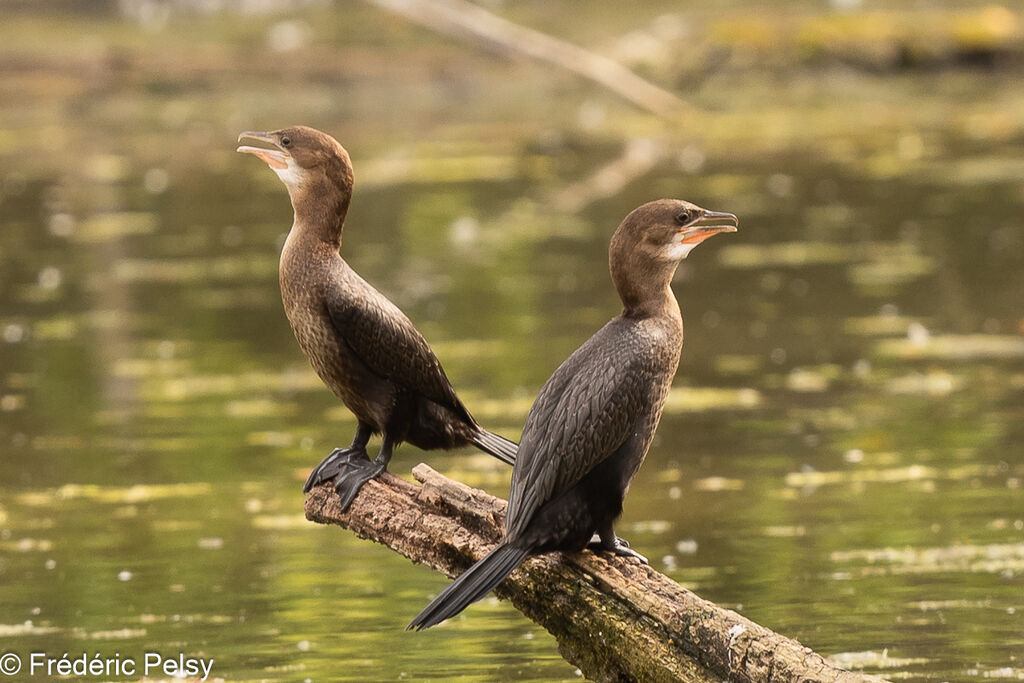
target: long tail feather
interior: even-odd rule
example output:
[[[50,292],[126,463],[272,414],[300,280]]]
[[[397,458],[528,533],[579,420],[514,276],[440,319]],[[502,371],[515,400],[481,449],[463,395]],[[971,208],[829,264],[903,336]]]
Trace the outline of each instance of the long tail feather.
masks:
[[[413,619],[406,629],[426,629],[456,615],[472,603],[481,599],[510,574],[529,554],[527,550],[502,544],[498,546],[462,574]]]
[[[473,438],[474,445],[495,457],[510,465],[514,465],[519,445],[515,442],[481,428]]]

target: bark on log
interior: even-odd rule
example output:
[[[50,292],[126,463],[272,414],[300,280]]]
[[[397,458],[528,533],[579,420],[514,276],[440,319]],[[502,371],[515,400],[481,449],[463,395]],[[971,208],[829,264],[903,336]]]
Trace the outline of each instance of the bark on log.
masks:
[[[702,599],[655,570],[632,559],[585,552],[550,554],[528,558],[495,592],[555,636],[564,659],[579,667],[587,678],[596,681],[710,681],[867,683],[884,679],[842,670],[797,642],[758,625],[740,615]],[[422,463],[412,471],[421,486],[388,473],[365,485],[348,511],[342,514],[334,488],[328,483],[310,490],[305,502],[306,518],[314,522],[337,524],[363,537],[383,544],[416,562],[424,563],[453,578],[486,553],[501,537],[506,501],[447,478]]]

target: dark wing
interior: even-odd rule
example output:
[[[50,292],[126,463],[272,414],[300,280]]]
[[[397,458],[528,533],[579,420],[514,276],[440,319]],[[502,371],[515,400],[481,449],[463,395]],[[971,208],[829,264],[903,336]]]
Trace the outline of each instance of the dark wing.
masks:
[[[346,283],[332,281],[325,297],[327,312],[333,326],[354,354],[375,374],[390,381],[400,388],[415,392],[459,414],[469,423],[473,423],[471,416],[458,398],[439,361],[426,341],[406,315],[383,295],[350,270]],[[342,286],[349,290],[342,293]]]
[[[563,363],[543,387],[526,420],[513,475],[506,521],[508,537],[513,537],[522,532],[538,508],[572,486],[598,464],[617,450],[631,434],[650,402],[651,388],[654,381],[649,347],[628,321],[617,318],[601,329]]]

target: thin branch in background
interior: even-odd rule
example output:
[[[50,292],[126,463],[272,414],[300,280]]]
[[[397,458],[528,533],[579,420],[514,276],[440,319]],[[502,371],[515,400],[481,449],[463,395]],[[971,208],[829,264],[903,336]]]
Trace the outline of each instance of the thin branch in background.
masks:
[[[674,94],[646,80],[616,61],[536,30],[513,23],[465,0],[365,0],[371,4],[399,14],[420,25],[453,36],[471,40],[488,49],[506,54],[521,54],[562,67],[597,83],[625,98],[639,107],[657,115],[666,117],[693,110],[691,106]]]

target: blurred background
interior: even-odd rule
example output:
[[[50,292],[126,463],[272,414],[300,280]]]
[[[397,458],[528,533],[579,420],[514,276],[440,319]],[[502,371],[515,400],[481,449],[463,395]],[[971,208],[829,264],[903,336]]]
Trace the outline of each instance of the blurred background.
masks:
[[[908,680],[1024,679],[1024,14],[1017,3],[844,0],[776,2],[485,1],[431,12],[414,3],[396,14],[387,0],[0,1],[0,651],[140,655],[148,650],[215,658],[214,675],[232,680],[574,680],[550,635],[492,598],[443,627],[413,635],[401,629],[448,580],[349,533],[303,520],[301,486],[308,470],[354,432],[353,419],[306,365],[280,308],[276,259],[292,217],[286,190],[264,164],[234,152],[238,132],[304,123],[333,133],[352,153],[357,183],[342,251],[353,267],[406,311],[433,346],[467,406],[488,427],[516,439],[533,397],[555,366],[620,308],[607,273],[607,243],[620,219],[638,204],[667,195],[740,215],[740,232],[710,240],[682,264],[675,287],[687,325],[683,357],[657,438],[626,502],[619,531],[659,569],[695,591],[852,667]],[[404,445],[390,468],[404,477],[418,461],[499,495],[506,494],[509,471],[477,451],[428,454]],[[522,52],[537,45],[574,62],[563,66]]]

